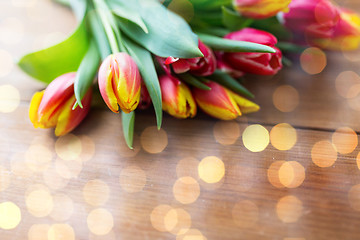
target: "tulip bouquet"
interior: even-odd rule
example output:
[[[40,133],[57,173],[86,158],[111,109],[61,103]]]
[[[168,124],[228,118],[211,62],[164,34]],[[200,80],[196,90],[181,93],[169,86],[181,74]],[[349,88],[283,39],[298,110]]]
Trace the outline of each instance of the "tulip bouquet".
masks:
[[[97,86],[104,101],[111,111],[117,113],[121,111],[123,132],[128,146],[132,147],[135,116],[134,110],[138,108],[143,109],[153,105],[155,111],[158,128],[162,124],[162,110],[177,118],[195,117],[198,107],[204,112],[216,118],[227,120],[235,119],[242,114],[258,111],[260,106],[247,99],[255,97],[242,84],[242,79],[246,74],[269,75],[276,74],[286,61],[281,51],[298,51],[308,44],[328,49],[352,50],[357,48],[360,42],[360,19],[355,13],[337,6],[328,0],[164,0],[57,0],[73,9],[79,23],[74,33],[65,41],[46,49],[25,55],[18,63],[21,69],[33,77],[48,84],[45,90],[34,94],[30,107],[30,119],[35,127],[48,128],[55,128],[55,135],[60,136],[72,131],[85,117],[90,109],[92,92]]]

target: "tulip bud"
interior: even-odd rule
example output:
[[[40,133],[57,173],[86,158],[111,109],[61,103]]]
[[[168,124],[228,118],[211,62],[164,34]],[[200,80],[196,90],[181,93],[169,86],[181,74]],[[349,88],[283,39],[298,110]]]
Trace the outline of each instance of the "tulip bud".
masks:
[[[159,78],[160,88],[161,86],[162,102],[163,110],[169,114],[177,118],[186,118],[195,116],[197,110],[196,105],[190,90],[184,83],[177,80],[173,77],[168,76],[164,75]]]
[[[278,42],[275,36],[267,32],[251,28],[245,28],[239,31],[233,32],[225,36],[224,38],[232,40],[241,41],[245,41],[252,42],[269,46],[275,49],[276,53],[263,53],[241,52],[234,53],[232,52],[225,52],[223,56],[223,61],[228,65],[234,69],[242,72],[255,74],[262,75],[272,75],[277,73],[282,67],[282,54],[280,50],[274,46]]]
[[[231,120],[236,118],[244,113],[248,113],[255,112],[259,110],[259,106],[251,101],[244,98],[237,94],[214,82],[210,82],[205,85],[210,86],[211,90],[204,90],[196,88],[193,89],[193,95],[199,107],[206,113],[216,118],[223,120]]]
[[[288,6],[291,1],[292,0],[233,0],[233,4],[236,10],[244,16],[251,18],[259,19],[268,18],[274,16],[279,12],[281,11],[285,12],[288,11]]]
[[[165,58],[167,59],[162,58],[158,58],[159,63],[161,64],[167,74],[171,73],[170,65],[175,74],[179,74],[183,73],[188,72],[197,76],[209,76],[215,71],[216,67],[216,59],[211,49],[204,44],[199,40],[199,50],[203,53],[204,57],[199,57],[187,59],[182,59],[171,57]]]
[[[136,109],[139,103],[140,98],[141,78],[138,68],[135,62],[128,54],[122,52],[108,56],[101,65],[99,71],[98,76],[98,80],[100,92],[105,102],[110,109],[114,112],[119,112],[119,107],[123,112],[128,113]]]
[[[35,128],[55,128],[55,135],[60,136],[64,135],[73,130],[86,116],[90,109],[92,91],[90,88],[82,100],[83,108],[78,107],[72,111],[73,106],[76,102],[74,91],[74,84],[76,73],[67,73],[57,78],[50,83],[46,89],[33,95],[30,105],[29,114],[30,119]]]

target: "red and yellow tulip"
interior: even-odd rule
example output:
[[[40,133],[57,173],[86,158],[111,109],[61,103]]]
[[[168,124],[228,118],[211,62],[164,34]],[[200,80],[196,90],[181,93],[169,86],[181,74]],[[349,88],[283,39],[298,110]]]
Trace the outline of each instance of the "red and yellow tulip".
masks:
[[[85,117],[89,111],[91,102],[92,93],[92,89],[89,89],[82,100],[83,108],[78,107],[72,111],[72,108],[76,101],[74,94],[74,82],[76,73],[67,73],[57,78],[50,83],[46,89],[33,95],[30,106],[29,117],[35,128],[55,128],[55,135],[60,136],[64,135],[73,130]]]
[[[193,89],[193,95],[199,107],[206,113],[216,118],[223,120],[231,120],[236,118],[244,113],[244,114],[258,111],[260,108],[258,105],[247,99],[237,94],[214,82],[210,82],[206,84],[212,89],[208,91],[196,88]]]
[[[360,45],[360,16],[354,12],[350,10],[346,9],[339,9],[340,18],[338,22],[334,28],[333,34],[331,38],[322,38],[314,39],[313,42],[316,45],[322,48],[332,50],[342,50],[349,51],[358,49]]]
[[[290,4],[291,0],[234,0],[234,5],[235,9],[243,15],[247,17],[248,17],[256,19],[261,19],[270,17],[274,16],[279,12],[281,11],[286,12],[288,11],[288,5]]]
[[[98,80],[100,92],[106,104],[112,111],[117,113],[121,109],[123,112],[128,113],[136,109],[140,100],[141,78],[138,68],[135,62],[128,54],[122,52],[108,56],[103,62],[100,67],[98,75]]]
[[[162,106],[164,111],[173,116],[177,118],[182,118],[182,119],[190,117],[195,117],[197,110],[196,104],[189,88],[183,83],[177,79],[168,75],[164,75],[159,78],[162,96]]]
[[[306,42],[312,45],[331,50],[354,50],[358,48],[360,44],[360,16],[351,10],[341,8],[327,0],[293,0],[289,6],[290,11],[280,16],[284,24],[292,33],[296,41],[301,43]]]

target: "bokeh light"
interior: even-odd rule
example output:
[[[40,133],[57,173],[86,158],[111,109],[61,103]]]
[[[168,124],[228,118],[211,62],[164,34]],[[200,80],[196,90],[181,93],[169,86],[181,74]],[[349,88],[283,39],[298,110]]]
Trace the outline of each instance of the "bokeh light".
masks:
[[[65,221],[69,219],[73,213],[74,209],[74,204],[71,198],[64,194],[59,194],[61,193],[54,195],[53,198],[54,206],[50,214],[50,217],[56,221]]]
[[[359,94],[360,76],[356,73],[352,71],[344,71],[339,74],[336,79],[335,84],[337,92],[339,95],[345,98],[353,98],[357,96]]]
[[[282,85],[278,87],[277,87],[272,96],[274,106],[280,111],[283,112],[291,112],[295,110],[295,109],[299,104],[299,94],[297,90],[293,87],[289,85]]]
[[[284,186],[280,181],[279,175],[279,171],[281,167],[285,162],[286,161],[274,161],[269,167],[267,171],[267,176],[269,181],[274,187],[279,188],[283,188]]]
[[[56,141],[55,146],[55,150],[58,156],[63,160],[68,161],[77,159],[80,155],[82,151],[81,139],[73,134],[67,134],[67,135],[59,137]]]
[[[278,171],[279,176],[279,180],[282,185],[288,188],[295,188],[300,186],[303,182],[305,178],[305,168],[299,163],[295,161],[290,161],[286,162],[283,162]]]
[[[179,202],[183,204],[188,204],[192,203],[196,201],[200,194],[200,187],[198,183],[194,178],[190,177],[182,177],[177,180],[173,186],[173,192],[175,199]]]
[[[109,233],[112,229],[114,225],[114,222],[112,214],[107,210],[102,208],[97,208],[99,209],[95,209],[90,212],[87,218],[87,224],[89,229],[93,234],[98,235],[105,235]]]
[[[350,205],[354,210],[359,211],[360,211],[360,184],[358,184],[353,186],[352,186],[348,193],[348,198]]]
[[[296,130],[289,124],[285,123],[282,123],[275,125],[270,132],[270,141],[273,146],[279,150],[288,150],[292,148],[296,143],[297,139],[297,135]]]
[[[53,157],[53,153],[50,149],[43,145],[38,144],[34,144],[29,147],[25,154],[26,164],[28,168],[35,172],[41,172],[47,169],[50,165],[52,161]]]
[[[198,172],[199,176],[204,182],[209,183],[216,183],[218,182],[224,177],[225,173],[225,167],[223,161],[217,157],[213,156],[209,156],[202,159],[198,166]]]
[[[337,153],[334,146],[331,142],[324,140],[322,141],[316,142],[312,148],[311,153],[311,155],[313,163],[320,167],[329,167],[333,165],[337,159]]]
[[[237,203],[236,203],[232,210],[232,216],[235,223],[235,224],[241,228],[249,228],[255,225],[258,219],[259,215],[259,210],[256,204],[255,204],[251,201],[247,200],[243,200]]]
[[[287,223],[293,223],[297,221],[303,214],[303,205],[301,200],[300,200],[296,197],[292,195],[289,195],[284,197],[279,200],[276,206],[276,212],[278,217],[282,222]]]
[[[52,168],[48,168],[45,172],[44,170],[43,177],[44,183],[50,188],[56,190],[63,188],[68,184],[69,180],[70,179],[64,178],[60,175],[58,173],[55,168],[56,167],[50,167]]]
[[[356,158],[356,161],[358,169],[360,170],[360,152],[359,152]]]
[[[3,19],[0,23],[0,32],[2,33],[0,36],[0,41],[5,44],[12,45],[14,45],[20,43],[23,37],[24,33],[24,27],[22,23],[19,19],[12,17],[11,17]]]
[[[150,215],[150,220],[153,227],[158,231],[162,232],[166,232],[167,230],[166,226],[165,225],[165,217],[170,210],[172,210],[172,207],[168,205],[157,205],[152,211]],[[168,228],[170,224],[168,222]]]
[[[11,158],[10,164],[11,166],[11,170],[14,175],[20,178],[29,178],[33,175],[33,171],[29,168],[25,162],[25,153],[19,152],[17,153],[15,153]]]
[[[0,49],[0,78],[7,76],[12,70],[14,66],[14,62],[12,57],[10,53],[2,49]],[[9,88],[9,85],[3,85],[0,89],[0,90],[2,94],[6,94],[6,88],[10,89]],[[5,95],[8,96],[10,95]],[[13,89],[12,91],[14,91]]]
[[[4,229],[6,230],[13,229],[17,227],[21,220],[21,212],[19,207],[15,204],[13,202],[7,201],[8,202],[4,202],[0,203],[0,229]]]
[[[327,65],[327,61],[326,54],[320,49],[315,47],[311,47],[304,50],[300,57],[300,63],[303,70],[307,73],[311,75],[317,74],[322,72],[326,66]]]
[[[204,240],[208,239],[204,236],[200,230],[192,228],[193,229],[189,229],[185,234],[179,235],[177,236],[176,240]]]
[[[269,142],[269,134],[268,130],[261,125],[257,124],[255,124],[247,127],[244,131],[242,135],[242,140],[244,145],[249,151],[254,152],[260,152],[262,151],[268,146]]]
[[[37,0],[11,0],[12,5],[15,7],[25,7],[27,8],[32,7],[39,1]]]
[[[130,166],[123,169],[120,174],[119,180],[121,188],[127,192],[132,193],[138,192],[142,191],[142,190],[146,184],[147,178],[146,179],[146,174],[140,167],[134,166]]]
[[[83,196],[86,202],[91,205],[94,206],[98,206],[102,205],[107,202],[108,198],[109,198],[110,190],[109,186],[103,181],[99,179],[93,179],[95,180],[91,180],[86,183],[83,189]]]
[[[140,142],[142,147],[146,152],[151,153],[153,154],[162,152],[166,147],[168,144],[168,140],[167,133],[162,129],[158,130],[156,126],[150,126],[152,127],[147,127],[141,134],[140,138]]]
[[[191,218],[190,214],[183,209],[179,208],[173,208],[166,213],[164,217],[164,225],[166,230],[171,233],[175,235],[179,235],[183,234],[187,232],[191,226]]]
[[[332,138],[332,142],[335,147],[336,151],[341,154],[347,154],[353,152],[358,144],[358,137],[356,133],[351,128],[347,127],[340,127],[333,133]]]
[[[177,177],[180,178],[185,176],[189,176],[195,179],[198,179],[199,177],[197,168],[200,161],[195,158],[191,157],[187,157],[182,159],[177,163],[176,170]]]
[[[51,225],[48,231],[48,240],[75,240],[75,233],[72,227],[68,224],[55,224]]]
[[[44,217],[50,214],[54,207],[53,198],[50,192],[47,188],[44,187],[44,188],[31,191],[27,194],[26,195],[26,205],[28,210],[33,216],[38,217]]]
[[[20,103],[20,94],[18,90],[18,89],[11,85],[7,85],[9,84],[5,85],[1,85],[0,88],[0,113],[10,113],[16,110],[18,107]]]
[[[60,159],[62,158],[57,158],[55,162],[55,168],[57,173],[62,177],[66,179],[70,179],[74,178],[76,179],[81,172],[82,171],[83,163],[80,157],[75,160],[67,161]]]
[[[81,160],[84,162],[88,161],[92,159],[95,153],[95,144],[93,140],[93,139],[88,136],[84,135],[80,135],[82,136],[79,136],[81,142],[82,150],[80,156]]]
[[[221,144],[224,145],[230,145],[235,143],[236,141],[240,136],[240,128],[239,124],[235,121],[218,121],[214,126],[213,132],[215,140]]]
[[[48,240],[48,232],[50,228],[50,225],[46,224],[35,224],[31,226],[28,232],[28,240]]]

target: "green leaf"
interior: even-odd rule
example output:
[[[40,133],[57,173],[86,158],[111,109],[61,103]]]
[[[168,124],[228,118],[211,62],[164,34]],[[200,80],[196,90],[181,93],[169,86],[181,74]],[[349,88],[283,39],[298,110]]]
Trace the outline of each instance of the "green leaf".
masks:
[[[74,110],[78,104],[82,109],[83,107],[81,101],[84,96],[93,83],[94,78],[99,66],[100,58],[98,51],[98,50],[94,41],[91,41],[89,48],[81,63],[76,75],[74,86],[74,90],[75,96],[77,101],[73,108]]]
[[[130,0],[132,1],[126,0],[119,0],[115,1],[113,0],[108,1],[108,2],[113,13],[119,17],[125,20],[128,20],[136,24],[146,33],[148,33],[148,30],[139,13],[138,12],[138,8],[139,4],[138,0]]]
[[[182,74],[178,74],[177,76],[183,81],[197,88],[205,90],[211,90],[211,88],[209,87],[200,80],[190,74],[186,73]]]
[[[298,45],[288,42],[279,42],[275,45],[282,51],[285,52],[302,53],[306,48],[306,47]]]
[[[130,149],[133,149],[133,138],[134,132],[135,116],[135,112],[133,111],[127,114],[123,112],[121,113],[122,119],[122,125],[124,137],[127,144]]]
[[[248,18],[243,18],[239,13],[232,10],[228,8],[223,6],[222,9],[222,21],[225,27],[227,27],[229,30],[234,31],[244,28],[250,25],[253,21],[252,19]]]
[[[90,26],[92,33],[92,35],[96,43],[101,56],[102,61],[103,60],[108,56],[112,53],[111,52],[109,44],[103,25],[102,25],[98,15],[97,15],[95,11],[90,11],[88,14],[88,22]]]
[[[250,92],[236,80],[233,78],[228,74],[219,70],[216,70],[212,75],[207,78],[209,78],[214,81],[231,90],[239,94],[252,98],[254,98],[254,95]]]
[[[85,16],[86,16],[87,5],[87,1],[83,0],[72,0],[68,2],[73,11],[75,15],[79,22],[83,21]],[[64,4],[68,1],[65,1],[63,0],[63,4]]]
[[[291,34],[285,27],[285,26],[278,21],[277,17],[272,17],[267,19],[255,20],[253,21],[250,26],[253,28],[254,28],[266,31],[271,33],[276,36],[279,40],[287,40],[291,38]]]
[[[150,52],[133,42],[129,39],[124,37],[125,44],[130,54],[137,64],[143,80],[145,84],[151,98],[155,111],[157,122],[158,129],[160,129],[162,122],[162,101],[160,85],[152,57]]]
[[[161,57],[166,57],[170,56],[182,58],[190,58],[203,56],[198,47],[198,38],[191,30],[185,20],[168,10],[157,1],[145,0],[140,0],[139,3],[138,10],[149,32],[145,33],[141,28],[132,22],[119,19],[119,25],[121,29],[128,37],[154,54]]]
[[[232,0],[189,0],[189,1],[194,7],[196,9],[204,11],[215,10],[217,10],[223,6],[231,6],[232,4]]]
[[[242,41],[236,41],[222,38],[215,36],[210,35],[201,33],[198,33],[199,38],[207,45],[213,49],[214,50],[216,50],[228,52],[258,52],[271,53],[275,53],[274,49],[268,46],[260,44],[250,42]]]
[[[84,22],[83,20],[76,30],[69,38],[62,42],[52,47],[32,53],[26,55],[22,57],[18,63],[19,67],[25,72],[31,76],[37,79],[46,83],[50,83],[52,80],[61,75],[68,72],[76,71],[80,65],[81,61],[87,50],[89,45],[89,40]]]

